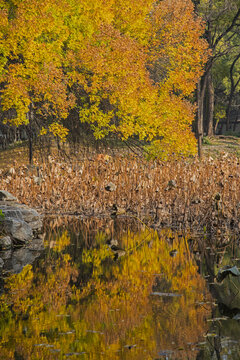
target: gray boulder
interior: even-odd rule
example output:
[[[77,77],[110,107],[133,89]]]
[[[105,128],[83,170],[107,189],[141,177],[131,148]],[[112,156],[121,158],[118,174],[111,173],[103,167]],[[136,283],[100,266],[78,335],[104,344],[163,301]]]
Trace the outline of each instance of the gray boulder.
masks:
[[[15,272],[19,272],[27,264],[33,262],[35,258],[39,256],[44,248],[43,240],[41,237],[42,221],[41,217],[36,210],[32,209],[25,205],[18,203],[16,197],[4,190],[0,190],[0,208],[1,212],[0,223],[0,270],[7,270]],[[21,249],[16,250],[14,245],[21,246]]]
[[[31,251],[27,248],[21,248],[21,249],[14,251],[12,256],[10,264],[8,264],[8,267],[15,273],[19,273],[22,271],[23,267],[27,265],[28,264],[32,264],[34,261],[41,253],[36,251]]]
[[[41,219],[40,216],[36,210],[32,209],[25,205],[17,203],[9,203],[5,201],[1,201],[0,204],[0,209],[2,210],[5,219],[12,218],[16,218],[22,220],[23,220],[28,223],[38,221]]]
[[[6,250],[1,252],[0,255],[1,259],[4,261],[9,259],[13,256],[12,255],[13,250],[11,248],[10,250]]]
[[[110,182],[105,186],[105,190],[111,192],[116,191],[117,187],[114,183]]]
[[[34,235],[40,231],[42,227],[42,221],[41,217],[36,210],[32,209],[25,205],[12,201],[17,199],[15,197],[6,191],[0,190],[0,208],[4,217],[1,219],[0,226],[4,231],[6,235],[8,235],[16,242],[26,243],[33,239]]]
[[[3,236],[5,237],[1,237],[0,240],[0,249],[2,250],[6,250],[10,249],[12,245],[12,241],[10,237],[11,236]]]
[[[22,220],[11,218],[4,220],[4,229],[6,233],[10,235],[13,239],[14,240],[18,242],[25,243],[33,239],[33,231],[29,224]]]
[[[7,191],[3,190],[0,190],[0,201],[17,201],[17,198],[15,197]]]
[[[40,216],[36,210],[28,208],[27,206],[22,206],[20,209],[23,219],[25,222],[30,223],[35,222],[40,220]]]
[[[21,212],[19,208],[15,205],[16,206],[8,205],[2,205],[2,203],[0,203],[0,210],[1,208],[3,215],[4,213],[4,219],[8,219],[11,218],[23,220],[23,217]]]

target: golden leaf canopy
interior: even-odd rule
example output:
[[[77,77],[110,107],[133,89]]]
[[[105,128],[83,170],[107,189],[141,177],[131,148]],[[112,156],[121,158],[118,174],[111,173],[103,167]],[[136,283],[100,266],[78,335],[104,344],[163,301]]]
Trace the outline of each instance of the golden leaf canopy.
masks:
[[[6,115],[6,120],[16,125],[29,123],[29,107],[46,129],[46,123],[58,123],[58,128],[68,121],[70,110],[74,108],[78,110],[80,121],[91,123],[97,138],[101,138],[111,132],[116,132],[123,140],[135,134],[141,139],[159,142],[160,146],[164,146],[165,154],[195,153],[195,138],[191,131],[195,108],[191,98],[208,56],[207,43],[200,37],[203,33],[203,25],[194,13],[193,3],[189,0],[164,0],[158,3],[152,1],[126,0],[122,1],[116,0],[107,1],[103,0],[51,0],[47,1],[37,0],[15,1],[11,2],[0,0],[0,55],[1,108]],[[57,135],[64,140],[66,136],[65,131],[58,131]]]

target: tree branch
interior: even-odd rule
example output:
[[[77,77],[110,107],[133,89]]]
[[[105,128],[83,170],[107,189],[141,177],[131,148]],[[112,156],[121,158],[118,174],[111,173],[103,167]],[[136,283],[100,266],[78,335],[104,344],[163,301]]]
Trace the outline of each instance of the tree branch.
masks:
[[[240,14],[240,7],[237,12],[232,21],[231,25],[220,35],[218,37],[215,41],[215,43],[213,45],[213,49],[215,49],[218,44],[224,36],[230,32],[234,27],[236,25],[238,18],[239,20]]]

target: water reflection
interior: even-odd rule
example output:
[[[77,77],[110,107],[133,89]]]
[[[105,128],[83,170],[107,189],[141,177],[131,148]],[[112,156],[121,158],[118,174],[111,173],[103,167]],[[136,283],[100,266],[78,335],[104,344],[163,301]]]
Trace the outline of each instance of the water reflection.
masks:
[[[101,223],[99,219],[98,230],[93,232],[90,225],[86,227],[81,221],[65,227],[59,227],[57,222],[51,224],[51,230],[48,229],[45,254],[35,263],[24,267],[23,271],[8,278],[5,285],[6,291],[1,297],[0,344],[0,359],[106,359],[196,359],[201,350],[198,343],[205,340],[204,336],[208,331],[209,323],[205,320],[210,317],[211,308],[205,301],[210,299],[205,282],[199,274],[194,260],[189,250],[187,237],[179,237],[170,231],[156,232],[146,227],[133,231],[117,229],[115,223]],[[112,239],[117,240],[114,247],[110,244]],[[122,256],[117,251],[123,251]]]
[[[219,231],[219,237],[205,238],[205,249],[201,249],[199,262],[201,271],[203,275],[208,274],[209,284],[209,288],[216,302],[212,312],[212,316],[208,319],[209,325],[209,329],[206,335],[206,339],[203,343],[198,345],[201,347],[197,359],[202,360],[214,359],[219,360],[236,360],[240,359],[240,345],[239,341],[240,335],[240,280],[238,268],[240,264],[239,258],[240,252],[238,238],[233,234],[227,234],[223,231]],[[209,242],[206,246],[207,241]]]

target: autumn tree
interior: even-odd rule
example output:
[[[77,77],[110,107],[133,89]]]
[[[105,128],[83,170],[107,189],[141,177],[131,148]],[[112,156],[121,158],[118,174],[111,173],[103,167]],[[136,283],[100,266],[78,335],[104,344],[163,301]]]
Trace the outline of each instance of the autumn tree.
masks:
[[[68,80],[63,68],[63,46],[68,37],[68,30],[62,15],[68,13],[68,8],[66,2],[53,1],[49,2],[35,1],[1,1],[0,5],[1,13],[1,38],[0,42],[1,56],[0,70],[1,92],[1,108],[5,116],[5,121],[18,126],[26,123],[28,132],[31,151],[32,133],[33,124],[40,122],[39,127],[50,122],[49,130],[63,139],[66,135],[66,131],[61,124],[61,120],[66,118],[70,108],[74,105],[73,96],[68,90]],[[30,150],[30,162],[32,156]]]
[[[130,3],[126,2],[125,12],[117,1],[113,9],[113,21],[109,24],[101,25],[98,31],[88,38],[84,47],[79,47],[78,51],[72,54],[72,67],[79,70],[75,75],[77,80],[77,95],[81,94],[79,101],[79,113],[81,121],[90,122],[94,129],[96,137],[100,138],[111,132],[118,133],[121,138],[125,139],[135,134],[141,139],[146,139],[154,141],[154,147],[160,146],[158,155],[165,158],[170,154],[174,153],[181,154],[195,151],[195,140],[191,130],[191,125],[194,119],[194,106],[189,102],[207,55],[206,43],[199,37],[203,30],[201,22],[194,15],[191,1],[178,1],[163,1],[153,7],[151,2],[144,2],[145,6],[136,1]],[[80,66],[77,66],[81,58]]]
[[[16,125],[27,124],[31,135],[32,123],[38,123],[42,134],[49,131],[63,139],[67,136],[67,127],[70,109],[76,111],[80,121],[89,123],[94,131],[96,138],[102,138],[112,131],[124,140],[134,135],[142,139],[152,141],[159,156],[166,158],[172,154],[186,154],[195,152],[195,139],[191,129],[195,109],[190,100],[207,57],[206,44],[200,37],[203,32],[202,24],[194,14],[193,3],[189,0],[164,0],[158,3],[151,1],[112,0],[108,2],[101,0],[81,1],[73,0],[25,1],[15,0],[11,2],[1,0],[0,48],[1,54],[0,71],[1,93],[1,109],[6,115],[6,121]]]

